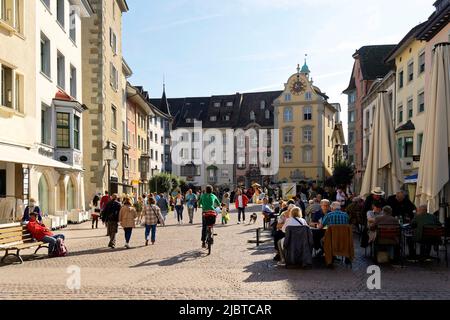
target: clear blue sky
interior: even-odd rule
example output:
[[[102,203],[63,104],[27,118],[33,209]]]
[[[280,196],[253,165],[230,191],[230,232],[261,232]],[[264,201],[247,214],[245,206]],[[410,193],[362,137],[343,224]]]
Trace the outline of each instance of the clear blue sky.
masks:
[[[252,91],[281,90],[288,77],[295,72],[297,63],[303,63],[304,55],[308,53],[308,64],[315,84],[330,96],[330,102],[340,102],[343,108],[342,120],[346,123],[346,96],[341,94],[348,84],[353,64],[352,54],[362,45],[385,44],[395,44],[415,25],[426,20],[433,11],[433,0],[222,0],[127,0],[131,10],[123,16],[123,54],[135,74],[130,79],[131,84],[144,86],[153,98],[161,98],[163,75],[166,79],[166,91],[169,97],[202,96]]]

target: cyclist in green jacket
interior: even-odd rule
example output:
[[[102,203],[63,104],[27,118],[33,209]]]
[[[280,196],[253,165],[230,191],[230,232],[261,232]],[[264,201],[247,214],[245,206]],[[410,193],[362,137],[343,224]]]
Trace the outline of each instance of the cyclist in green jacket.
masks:
[[[213,189],[209,184],[206,188],[206,193],[203,193],[200,197],[198,204],[199,207],[202,208],[202,232],[201,239],[203,248],[206,248],[206,242],[207,225],[205,217],[205,214],[211,215],[215,214],[217,216],[216,210],[215,212],[216,207],[220,207],[221,204],[217,197],[212,193]]]

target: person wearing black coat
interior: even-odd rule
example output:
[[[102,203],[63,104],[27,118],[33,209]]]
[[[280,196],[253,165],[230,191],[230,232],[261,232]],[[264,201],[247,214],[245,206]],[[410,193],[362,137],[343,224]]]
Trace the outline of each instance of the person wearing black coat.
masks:
[[[408,219],[411,221],[414,217],[414,211],[416,210],[416,206],[406,197],[403,191],[399,191],[394,195],[390,196],[387,201],[387,203],[393,210],[393,216],[396,217],[402,217],[403,221],[407,221],[405,220]]]
[[[121,204],[118,200],[117,194],[114,194],[109,202],[105,205],[104,212],[104,216],[107,227],[107,231],[110,239],[108,246],[113,249],[115,248],[116,240],[116,235],[118,232],[119,213],[121,208]]]

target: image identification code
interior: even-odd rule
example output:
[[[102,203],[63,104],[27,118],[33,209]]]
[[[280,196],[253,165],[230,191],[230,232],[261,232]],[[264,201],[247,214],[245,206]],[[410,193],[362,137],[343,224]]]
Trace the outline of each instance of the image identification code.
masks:
[[[239,315],[243,316],[262,315],[272,315],[272,309],[270,305],[225,305],[221,308],[213,307],[209,307],[191,306],[188,304],[185,306],[180,308],[179,313],[181,315],[191,315],[206,316],[208,319],[216,314],[219,314],[230,317]]]

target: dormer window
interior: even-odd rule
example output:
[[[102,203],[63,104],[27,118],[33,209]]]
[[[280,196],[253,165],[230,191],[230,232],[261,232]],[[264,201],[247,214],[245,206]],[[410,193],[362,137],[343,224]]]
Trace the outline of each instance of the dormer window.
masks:
[[[267,110],[265,112],[265,117],[266,119],[270,119],[270,112],[271,111]]]
[[[230,120],[230,116],[229,115],[225,115],[223,118],[224,121],[229,121]]]
[[[214,105],[214,107],[219,108],[220,106],[220,102],[215,102]]]
[[[250,120],[254,121],[256,117],[255,114],[254,110],[253,112],[252,110],[250,113]]]
[[[228,107],[233,107],[233,102],[227,102],[226,105]]]
[[[265,109],[266,105],[265,101],[261,101],[260,105],[260,109],[263,110]]]
[[[211,116],[210,119],[210,121],[214,122],[217,121],[217,116]]]
[[[190,118],[186,118],[186,123],[192,123],[192,119]]]

